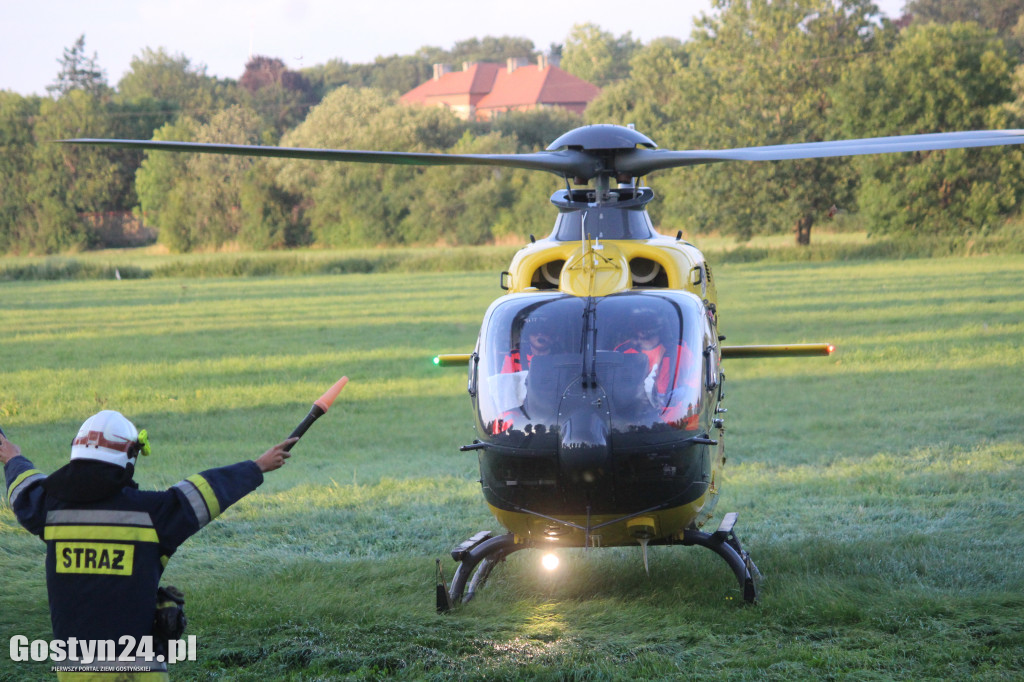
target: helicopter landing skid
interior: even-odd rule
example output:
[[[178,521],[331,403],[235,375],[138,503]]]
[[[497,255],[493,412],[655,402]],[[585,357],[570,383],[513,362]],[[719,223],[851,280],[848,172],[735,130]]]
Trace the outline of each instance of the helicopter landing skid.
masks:
[[[712,550],[726,561],[732,569],[740,585],[745,603],[753,604],[757,602],[758,593],[757,584],[760,580],[761,574],[747,552],[742,548],[739,540],[733,529],[739,515],[735,511],[725,515],[718,529],[713,534],[695,530],[686,530],[683,535],[682,545],[698,545]]]
[[[459,604],[469,602],[486,581],[495,565],[512,553],[533,546],[526,543],[516,544],[514,533],[495,536],[489,531],[481,531],[453,549],[451,555],[458,564],[449,589],[446,583],[438,560],[437,611],[443,614]],[[718,529],[713,534],[695,530],[685,530],[682,539],[682,545],[696,545],[708,548],[723,558],[734,572],[746,603],[755,604],[758,598],[758,584],[761,578],[761,574],[747,552],[742,547],[734,529],[739,514],[732,512],[725,515]]]
[[[456,605],[469,602],[475,594],[476,590],[484,584],[495,564],[503,560],[511,553],[532,546],[528,544],[516,544],[514,534],[510,533],[494,537],[490,531],[481,531],[453,549],[451,553],[452,557],[458,564],[450,588],[445,589],[439,581],[437,611],[444,612]],[[442,590],[446,593],[447,599],[442,599]],[[439,574],[438,580],[443,582],[443,576]]]

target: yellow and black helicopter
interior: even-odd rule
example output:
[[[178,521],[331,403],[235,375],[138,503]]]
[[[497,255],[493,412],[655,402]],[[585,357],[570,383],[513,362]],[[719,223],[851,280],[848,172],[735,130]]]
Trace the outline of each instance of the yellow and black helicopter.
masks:
[[[484,530],[451,550],[457,566],[449,588],[438,565],[438,610],[472,599],[497,563],[518,550],[534,548],[638,546],[659,545],[698,545],[714,551],[731,566],[746,602],[756,602],[758,570],[735,534],[736,513],[725,514],[714,532],[704,532],[720,494],[724,461],[724,358],[828,355],[833,348],[827,343],[780,346],[725,346],[719,328],[715,278],[701,251],[683,240],[656,232],[645,208],[655,195],[639,181],[657,170],[728,161],[772,161],[989,146],[1024,143],[1024,129],[927,134],[717,150],[659,150],[651,139],[630,127],[604,124],[575,128],[555,140],[545,151],[522,154],[446,154],[272,147],[165,141],[78,139],[65,142],[142,149],[371,163],[498,166],[551,172],[563,178],[567,186],[550,197],[558,212],[552,234],[519,250],[501,281],[507,292],[488,308],[472,354],[437,356],[439,365],[468,364],[468,389],[475,413],[478,439],[461,449],[478,452],[482,490],[490,511],[507,532],[498,536]]]

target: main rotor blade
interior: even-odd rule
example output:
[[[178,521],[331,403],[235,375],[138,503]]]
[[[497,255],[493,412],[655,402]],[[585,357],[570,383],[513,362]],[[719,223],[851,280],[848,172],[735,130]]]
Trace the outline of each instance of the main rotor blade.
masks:
[[[63,143],[135,149],[269,157],[280,158],[408,165],[477,165],[548,171],[563,176],[593,177],[599,166],[591,155],[576,150],[546,151],[522,154],[452,154],[301,148],[171,141],[77,138],[59,141]]]
[[[713,150],[601,149],[568,149],[520,154],[454,154],[322,149],[168,141],[79,138],[60,141],[68,143],[136,149],[369,163],[412,165],[477,165],[548,171],[563,176],[587,180],[599,175],[640,177],[657,170],[727,161],[771,161],[852,156],[871,154],[1024,144],[1024,129],[1010,129],[910,135]]]
[[[1024,129],[1011,129],[925,134],[777,145],[719,150],[690,150],[680,151],[637,149],[623,152],[616,159],[616,170],[639,177],[656,170],[685,166],[706,164],[724,161],[771,161],[850,156],[885,153],[922,151],[1024,144]]]

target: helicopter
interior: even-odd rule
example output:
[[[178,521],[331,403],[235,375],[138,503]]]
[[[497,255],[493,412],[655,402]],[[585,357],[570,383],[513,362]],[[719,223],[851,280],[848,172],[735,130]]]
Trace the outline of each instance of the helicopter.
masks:
[[[640,546],[646,568],[649,545],[701,546],[727,561],[746,603],[757,603],[760,573],[736,533],[737,512],[725,513],[713,532],[703,530],[714,515],[723,482],[725,417],[723,360],[757,357],[827,356],[835,349],[830,343],[740,346],[722,345],[715,277],[704,255],[678,232],[674,237],[657,233],[646,210],[655,193],[641,182],[649,173],[670,168],[731,161],[771,161],[1023,144],[1024,130],[990,130],[909,135],[713,150],[664,150],[631,126],[596,124],[569,130],[540,152],[516,154],[453,154],[298,148],[167,141],[78,138],[61,142],[137,149],[388,164],[495,166],[552,172],[566,184],[550,197],[558,213],[551,234],[520,249],[500,279],[505,292],[486,310],[474,351],[435,357],[438,366],[468,366],[468,385],[478,438],[459,449],[478,454],[481,486],[487,508],[506,532],[480,531],[450,551],[456,567],[449,586],[438,560],[437,605],[439,613],[472,599],[498,563],[519,550]]]

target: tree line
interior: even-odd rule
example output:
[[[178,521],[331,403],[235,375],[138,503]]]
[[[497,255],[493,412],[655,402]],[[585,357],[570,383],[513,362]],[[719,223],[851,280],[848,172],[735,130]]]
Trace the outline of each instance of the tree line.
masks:
[[[97,55],[87,53],[84,35],[65,51],[48,97],[26,97],[0,90],[0,253],[53,253],[106,246],[93,215],[132,212],[175,252],[236,246],[259,249],[315,245],[335,247],[402,244],[480,244],[547,232],[555,213],[546,198],[561,185],[552,175],[494,168],[367,165],[92,149],[52,143],[69,137],[113,137],[335,148],[474,153],[541,150],[562,132],[584,123],[633,124],[664,148],[717,148],[986,128],[1024,127],[1024,71],[1022,49],[1024,0],[911,0],[898,20],[885,19],[869,0],[715,0],[687,41],[664,37],[646,44],[587,23],[575,26],[562,44],[548,46],[565,70],[604,87],[582,117],[551,109],[511,114],[489,123],[463,121],[441,108],[402,107],[396,97],[429,78],[434,62],[493,61],[539,54],[531,40],[510,37],[475,39],[355,65],[338,60],[294,72],[280,58],[254,57],[237,80],[214,78],[184,56],[145,48],[114,88],[108,85]],[[809,243],[812,229],[836,216],[879,234],[935,236],[954,239],[994,233],[1018,217],[1024,193],[1024,150],[999,148],[752,164],[733,163],[661,172],[648,179],[659,196],[651,215],[664,231],[715,231],[739,237],[793,231],[799,243]]]

